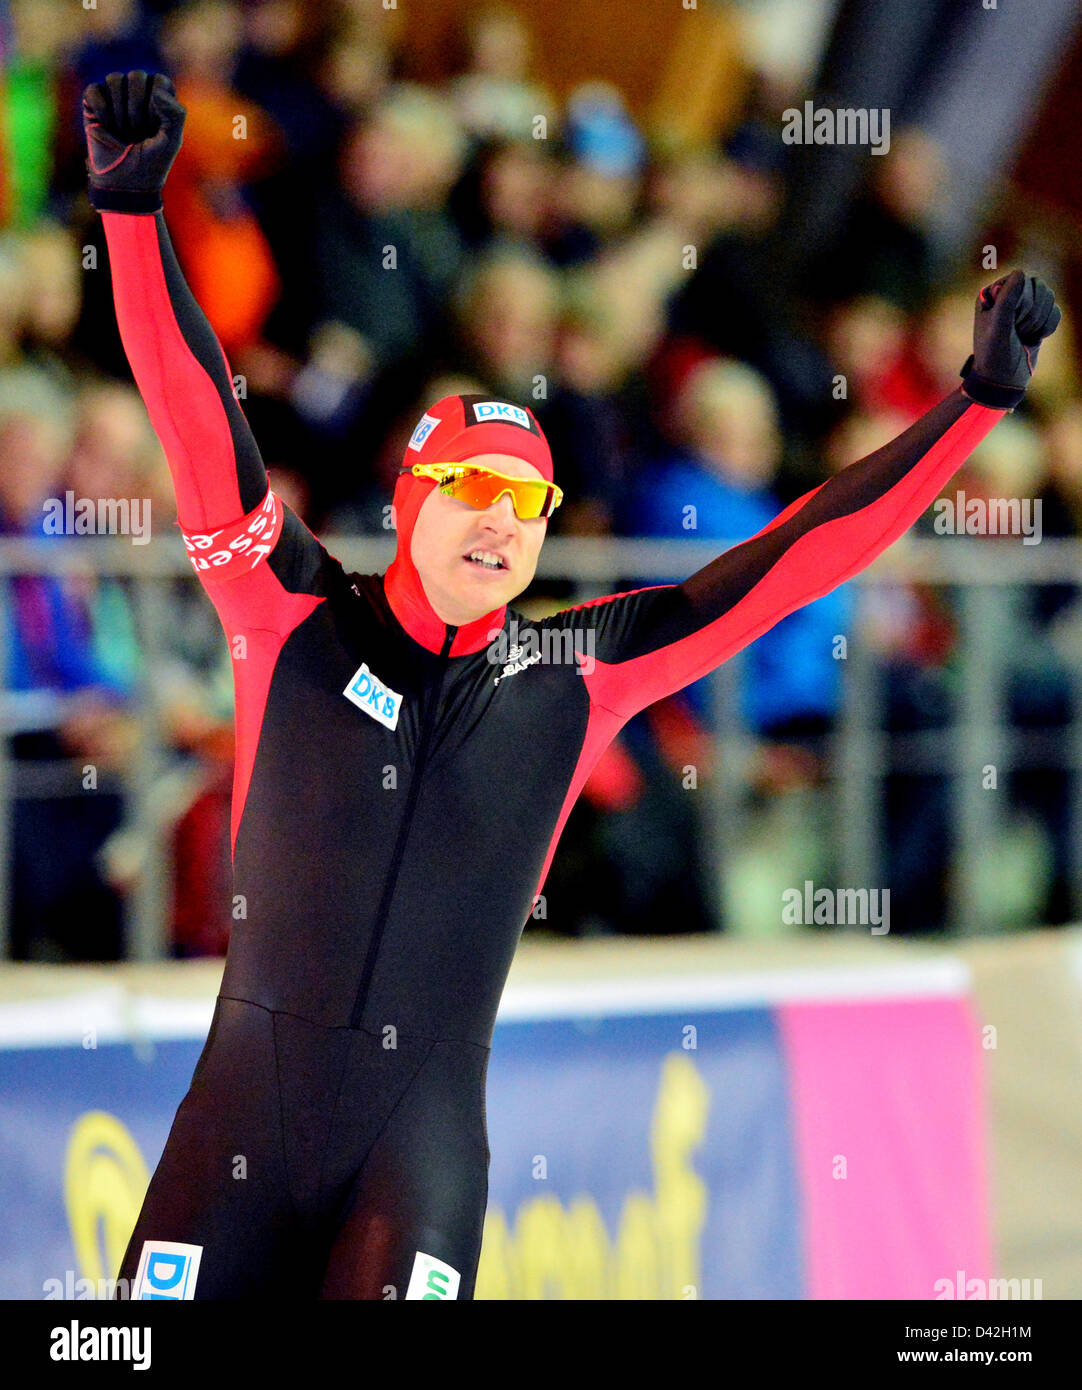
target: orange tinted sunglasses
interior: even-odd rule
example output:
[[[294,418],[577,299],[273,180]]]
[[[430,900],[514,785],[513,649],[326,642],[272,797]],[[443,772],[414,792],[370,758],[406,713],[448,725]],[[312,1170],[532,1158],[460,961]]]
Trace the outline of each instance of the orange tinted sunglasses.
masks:
[[[515,512],[520,519],[548,518],[562,502],[563,492],[558,486],[542,479],[515,477],[476,465],[459,462],[420,463],[401,469],[400,473],[435,480],[444,495],[460,500],[477,509],[486,509],[506,493],[510,495]]]

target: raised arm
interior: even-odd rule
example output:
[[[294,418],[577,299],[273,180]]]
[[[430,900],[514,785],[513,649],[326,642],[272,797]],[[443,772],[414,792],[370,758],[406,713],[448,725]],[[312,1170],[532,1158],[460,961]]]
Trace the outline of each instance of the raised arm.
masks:
[[[983,290],[978,298],[974,356],[963,367],[963,384],[892,441],[794,502],[754,537],[719,556],[680,585],[656,587],[604,598],[557,615],[550,622],[593,630],[595,661],[585,680],[595,701],[623,719],[708,673],[797,608],[819,598],[863,569],[915,522],[973,450],[1005,413],[1020,402],[1036,361],[1039,342],[1056,328],[1060,314],[1050,290],[1040,282],[1017,271]]]
[[[236,398],[229,366],[217,338],[184,279],[171,244],[162,210],[162,187],[181,143],[185,113],[168,77],[135,72],[109,75],[105,83],[88,86],[83,100],[91,202],[103,213],[118,324],[131,369],[169,464],[176,492],[178,520],[193,566],[218,603],[218,580],[248,575],[275,548],[284,532],[288,552],[319,545],[272,493],[259,449]],[[229,606],[236,609],[241,593],[232,591]]]
[[[180,527],[187,532],[209,532],[235,521],[256,508],[268,492],[268,479],[257,444],[234,396],[230,373],[221,347],[180,272],[162,213],[140,214],[103,211],[103,220],[109,253],[118,325],[132,371],[169,463],[176,491]]]
[[[83,96],[91,202],[103,213],[118,323],[129,363],[168,461],[176,491],[178,519],[191,562],[216,609],[230,643],[236,698],[236,749],[230,844],[235,849],[273,671],[286,638],[322,602],[327,552],[298,517],[274,495],[254,439],[233,393],[231,374],[220,344],[182,277],[163,221],[161,189],[181,143],[184,114],[169,78],[137,72],[109,75],[105,83],[89,86]],[[243,648],[232,641],[242,631],[247,636]]]

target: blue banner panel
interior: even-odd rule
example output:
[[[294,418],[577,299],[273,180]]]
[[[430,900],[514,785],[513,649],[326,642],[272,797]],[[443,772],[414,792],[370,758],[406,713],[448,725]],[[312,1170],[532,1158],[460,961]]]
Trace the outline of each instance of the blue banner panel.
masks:
[[[203,1040],[184,1040],[101,1045],[86,1049],[76,1046],[0,1050],[0,1209],[5,1214],[0,1233],[0,1298],[108,1297],[108,1280],[116,1273],[152,1171],[163,1148],[177,1107],[186,1092]],[[92,1281],[93,1286],[76,1287],[79,1279]]]
[[[805,1295],[801,1221],[784,1064],[773,1013],[764,1008],[505,1023],[497,1027],[489,1078],[488,1123],[492,1158],[488,1217],[477,1292],[478,1298],[798,1298]],[[148,1181],[202,1048],[202,1038],[152,1042],[0,1049],[0,1298],[107,1297]]]
[[[496,1032],[489,1075],[490,1203],[478,1289],[478,1298],[799,1298],[805,1294],[798,1190],[783,1059],[772,1011],[764,1008],[703,1013],[503,1023]]]

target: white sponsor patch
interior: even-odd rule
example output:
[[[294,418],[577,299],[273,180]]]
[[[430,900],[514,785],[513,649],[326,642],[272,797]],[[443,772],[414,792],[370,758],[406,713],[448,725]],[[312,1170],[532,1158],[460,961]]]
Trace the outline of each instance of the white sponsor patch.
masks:
[[[527,412],[521,408],[509,403],[492,401],[473,404],[475,419],[478,423],[487,422],[513,423],[530,431],[530,421]]]
[[[416,427],[408,443],[408,448],[420,452],[431,430],[441,422],[438,418],[425,413]]]
[[[342,693],[358,707],[391,730],[396,729],[403,696],[392,690],[372,674],[366,663],[362,663]]]
[[[461,1275],[451,1266],[428,1254],[417,1251],[408,1288],[405,1296],[406,1300],[456,1300]]]
[[[170,1301],[193,1300],[203,1246],[163,1241],[145,1241],[143,1246],[131,1295],[131,1300],[163,1300]]]

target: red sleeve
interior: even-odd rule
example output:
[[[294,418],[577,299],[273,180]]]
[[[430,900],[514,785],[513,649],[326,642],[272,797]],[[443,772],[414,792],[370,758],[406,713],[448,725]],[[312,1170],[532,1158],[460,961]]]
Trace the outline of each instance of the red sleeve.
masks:
[[[219,342],[181,274],[161,212],[150,214],[103,213],[117,319],[127,357],[152,423],[165,452],[176,492],[178,519],[190,560],[220,617],[232,651],[236,700],[236,756],[231,831],[234,848],[252,771],[267,695],[277,660],[288,635],[324,600],[328,563],[337,564],[299,518],[272,493],[258,447],[235,396],[230,370]]]
[[[260,454],[234,393],[231,374],[222,349],[181,274],[161,212],[153,214],[102,213],[108,247],[116,313],[123,344],[137,384],[166,455],[174,481],[180,526],[185,531],[205,533],[236,522],[259,506],[269,484]]]
[[[624,720],[645,707],[704,676],[799,607],[821,597],[866,567],[920,517],[976,446],[1007,412],[972,402],[959,388],[887,445],[845,469],[786,508],[756,536],[724,553],[679,585],[664,585],[602,598],[554,616],[550,623],[586,630],[593,641],[575,641],[592,659],[582,665],[592,700]]]
[[[235,395],[232,376],[223,350],[181,273],[162,214],[106,213],[102,214],[108,247],[117,320],[132,372],[167,458],[176,493],[178,522],[193,566],[229,631],[243,625],[278,627],[285,593],[272,576],[241,584],[220,582],[251,576],[274,553],[277,571],[290,573],[290,592],[309,592],[326,552],[307,528],[271,492],[261,454]]]

